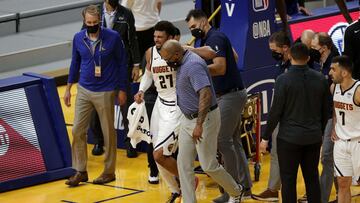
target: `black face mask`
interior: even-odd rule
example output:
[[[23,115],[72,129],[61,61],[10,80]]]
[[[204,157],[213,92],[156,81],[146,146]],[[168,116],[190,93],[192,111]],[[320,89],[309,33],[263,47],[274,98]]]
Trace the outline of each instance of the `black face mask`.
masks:
[[[97,25],[90,26],[86,26],[87,30],[88,33],[92,33],[92,34],[97,32],[99,29],[99,24],[95,24]]]
[[[168,66],[176,70],[181,66],[181,63],[176,61],[168,61],[167,64]]]
[[[205,36],[205,32],[199,28],[195,28],[191,30],[191,32],[192,36],[196,38],[196,39],[200,39],[204,37]]]
[[[320,51],[312,48],[310,50],[310,55],[312,59],[316,62],[320,62],[321,55]]]
[[[272,57],[277,61],[279,61],[283,60],[284,57],[283,54],[273,51],[272,52]]]

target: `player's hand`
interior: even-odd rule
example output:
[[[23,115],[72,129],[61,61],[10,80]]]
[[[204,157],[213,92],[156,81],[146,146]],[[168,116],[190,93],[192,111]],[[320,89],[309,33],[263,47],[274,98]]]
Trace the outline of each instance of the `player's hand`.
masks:
[[[202,125],[198,124],[196,124],[195,128],[194,128],[192,136],[195,143],[196,145],[199,141],[199,143],[201,142],[203,129]]]
[[[121,106],[125,105],[127,100],[127,96],[125,91],[120,90],[118,96],[118,101],[120,106]]]
[[[268,145],[268,141],[261,139],[260,146],[259,144],[259,149],[260,153],[266,153],[266,152]]]
[[[134,66],[132,70],[132,78],[135,83],[139,78],[139,66]]]
[[[134,95],[134,98],[135,102],[139,104],[143,102],[144,96],[144,92],[143,91],[139,91],[138,93]]]
[[[338,140],[339,140],[339,138],[336,133],[335,130],[335,128],[333,128],[331,134],[331,140],[334,142]]]
[[[71,94],[69,89],[66,89],[64,95],[63,99],[66,106],[69,107],[71,106]]]

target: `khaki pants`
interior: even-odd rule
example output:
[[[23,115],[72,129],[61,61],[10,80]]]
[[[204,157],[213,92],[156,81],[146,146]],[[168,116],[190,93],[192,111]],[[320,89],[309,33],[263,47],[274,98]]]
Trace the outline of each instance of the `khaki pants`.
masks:
[[[111,174],[115,173],[116,153],[116,145],[117,141],[114,126],[114,107],[115,91],[99,92],[92,92],[78,85],[78,88],[75,106],[75,112],[74,125],[72,131],[73,136],[72,151],[73,168],[78,171],[86,171],[87,167],[87,142],[86,135],[90,121],[92,112],[95,108],[98,113],[104,138],[105,154],[105,165],[103,173],[106,174]]]
[[[196,124],[196,119],[189,120],[183,114],[181,118],[179,141],[179,152],[177,160],[181,186],[181,190],[183,198],[183,202],[188,203],[194,203],[196,202],[194,177],[195,179],[194,168],[194,163],[197,153],[198,155],[200,164],[205,173],[206,173],[216,182],[220,185],[232,196],[237,196],[241,194],[241,189],[232,177],[218,162],[216,158],[217,150],[217,140],[220,128],[220,112],[218,108],[210,112],[209,112],[203,124],[203,132],[201,142],[197,144],[193,141],[192,134]]]

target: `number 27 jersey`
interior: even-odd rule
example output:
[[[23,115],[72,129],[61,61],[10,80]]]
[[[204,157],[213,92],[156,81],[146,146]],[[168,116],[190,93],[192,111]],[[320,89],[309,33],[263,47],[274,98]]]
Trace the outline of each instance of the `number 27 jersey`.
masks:
[[[167,101],[176,101],[176,70],[175,70],[167,65],[166,61],[162,59],[155,45],[153,48],[152,46],[151,57],[151,71],[153,76],[154,84],[157,90],[158,94],[159,97]]]
[[[341,139],[345,140],[352,139],[360,137],[360,107],[354,103],[354,95],[357,88],[360,88],[360,82],[356,81],[353,86],[343,92],[340,87],[340,83],[335,85],[333,100],[334,102],[334,108],[336,116],[336,120],[335,129],[337,136]]]

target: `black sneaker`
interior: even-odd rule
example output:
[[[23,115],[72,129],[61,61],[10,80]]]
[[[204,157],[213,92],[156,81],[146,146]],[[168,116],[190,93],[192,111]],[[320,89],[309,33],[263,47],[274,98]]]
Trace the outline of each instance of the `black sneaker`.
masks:
[[[136,158],[138,155],[136,150],[132,148],[128,149],[127,150],[127,157],[130,158]]]
[[[172,193],[168,200],[167,199],[166,203],[175,203],[176,199],[181,197],[181,194],[177,193]]]
[[[103,154],[104,152],[103,145],[97,144],[95,144],[93,149],[92,150],[92,155],[97,156],[99,156]]]

